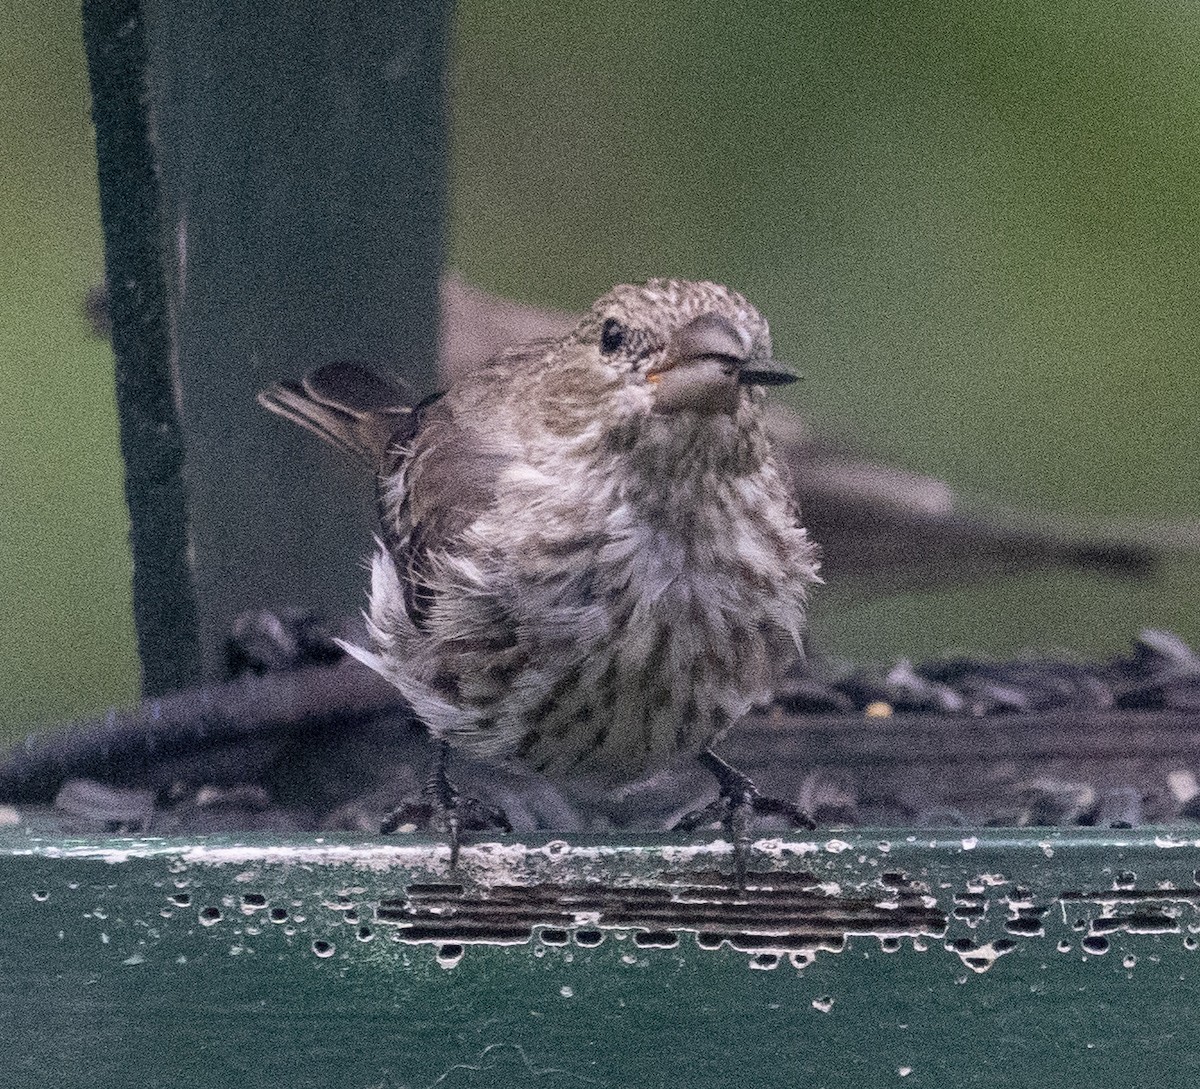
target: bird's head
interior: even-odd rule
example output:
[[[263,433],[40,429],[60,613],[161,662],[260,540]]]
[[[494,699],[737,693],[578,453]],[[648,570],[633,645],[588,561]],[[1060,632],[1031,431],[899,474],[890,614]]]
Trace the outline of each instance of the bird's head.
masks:
[[[624,413],[672,414],[687,411],[704,416],[733,415],[752,398],[754,389],[793,381],[798,375],[773,359],[768,323],[742,295],[716,283],[658,279],[635,285],[620,285],[598,300],[570,337],[571,354],[604,375],[605,384],[615,389]]]
[[[720,456],[723,447],[743,447],[748,437],[760,435],[763,387],[791,382],[800,376],[774,359],[767,322],[742,295],[713,282],[656,279],[637,285],[619,285],[598,300],[575,328],[561,339],[501,356],[489,389],[502,391],[507,418],[534,443],[548,440],[555,457],[563,439],[575,449],[605,451],[639,448],[674,465],[693,444],[710,448],[711,456]]]

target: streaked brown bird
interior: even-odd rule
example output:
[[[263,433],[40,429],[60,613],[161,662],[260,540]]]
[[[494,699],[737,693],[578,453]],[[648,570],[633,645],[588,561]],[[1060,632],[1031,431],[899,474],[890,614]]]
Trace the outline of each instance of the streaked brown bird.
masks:
[[[305,427],[375,469],[381,532],[372,567],[369,620],[372,649],[346,649],[397,686],[436,738],[480,758],[520,763],[585,793],[634,782],[685,756],[698,756],[716,776],[737,843],[747,843],[749,813],[757,808],[805,819],[793,806],[765,798],[711,749],[801,651],[808,589],[817,580],[817,559],[764,430],[765,387],[792,381],[796,375],[773,359],[768,324],[742,296],[716,283],[655,280],[613,288],[568,334],[507,350],[461,375],[444,394],[416,403],[406,390],[356,364],[334,364],[260,394],[263,406]],[[461,808],[439,762],[427,814],[456,838],[459,825],[475,818]]]

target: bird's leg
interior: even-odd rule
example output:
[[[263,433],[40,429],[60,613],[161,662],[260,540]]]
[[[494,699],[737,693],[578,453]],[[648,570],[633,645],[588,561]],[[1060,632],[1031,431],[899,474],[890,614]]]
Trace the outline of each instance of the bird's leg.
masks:
[[[746,878],[746,863],[751,844],[752,818],[754,814],[766,814],[786,817],[794,826],[812,830],[816,826],[810,814],[799,805],[762,794],[751,779],[710,750],[706,749],[699,754],[699,761],[714,775],[719,787],[719,797],[707,806],[684,816],[675,826],[678,830],[692,830],[708,822],[720,819],[727,829],[734,847],[735,878],[739,887],[744,886]]]
[[[442,740],[438,744],[431,770],[422,791],[422,799],[416,802],[410,801],[396,806],[385,815],[380,826],[380,834],[391,834],[406,823],[424,825],[446,836],[451,850],[450,869],[456,869],[463,831],[494,829],[511,832],[511,825],[502,811],[470,797],[462,797],[448,777],[449,744]]]

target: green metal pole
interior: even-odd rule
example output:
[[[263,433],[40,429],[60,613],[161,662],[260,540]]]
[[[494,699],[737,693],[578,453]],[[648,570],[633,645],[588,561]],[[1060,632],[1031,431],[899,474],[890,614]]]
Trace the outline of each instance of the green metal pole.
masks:
[[[200,675],[197,604],[189,553],[188,511],[183,477],[184,439],[173,372],[174,350],[169,303],[170,292],[161,225],[161,191],[147,83],[148,51],[140,0],[84,0],[83,25],[90,72],[115,369],[115,385],[131,532],[133,596],[144,695],[157,695],[198,682]]]
[[[217,673],[229,623],[241,610],[261,606],[306,605],[335,615],[353,612],[363,600],[361,558],[371,545],[371,484],[307,438],[261,412],[254,395],[265,384],[336,358],[358,358],[390,366],[419,388],[432,387],[446,182],[445,72],[450,10],[447,0],[361,0],[335,5],[201,0],[126,0],[122,18],[107,14],[108,36],[147,32],[146,64],[101,76],[150,90],[150,112],[138,152],[158,169],[160,207],[147,209],[138,242],[161,255],[166,271],[166,318],[159,322],[182,411],[184,474],[190,511],[188,551],[198,604],[200,644],[205,673]],[[146,311],[124,313],[115,305],[115,344],[142,336]],[[173,585],[163,580],[142,595],[170,615],[184,602]],[[157,513],[135,511],[134,538],[157,533]],[[139,609],[143,653],[153,653],[154,630]],[[120,183],[107,193],[112,208],[132,198]],[[119,118],[97,137],[101,145],[126,123]],[[158,692],[182,682],[170,676],[147,689]],[[113,269],[114,300],[122,288]],[[93,68],[106,62],[94,49]],[[133,145],[139,134],[118,134]]]

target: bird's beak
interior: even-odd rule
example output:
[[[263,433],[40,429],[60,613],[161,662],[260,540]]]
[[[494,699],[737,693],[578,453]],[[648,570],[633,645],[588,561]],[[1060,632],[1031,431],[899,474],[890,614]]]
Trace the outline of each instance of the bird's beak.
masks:
[[[757,385],[772,386],[788,384],[800,380],[803,376],[791,366],[773,358],[744,365],[738,372],[738,383],[745,385]]]
[[[740,385],[779,385],[796,380],[800,376],[784,365],[772,360],[751,359],[749,339],[735,324],[720,315],[703,314],[675,332],[662,361],[646,372],[645,379],[656,387],[655,411],[672,412],[688,408],[705,414],[734,413],[740,404]]]

